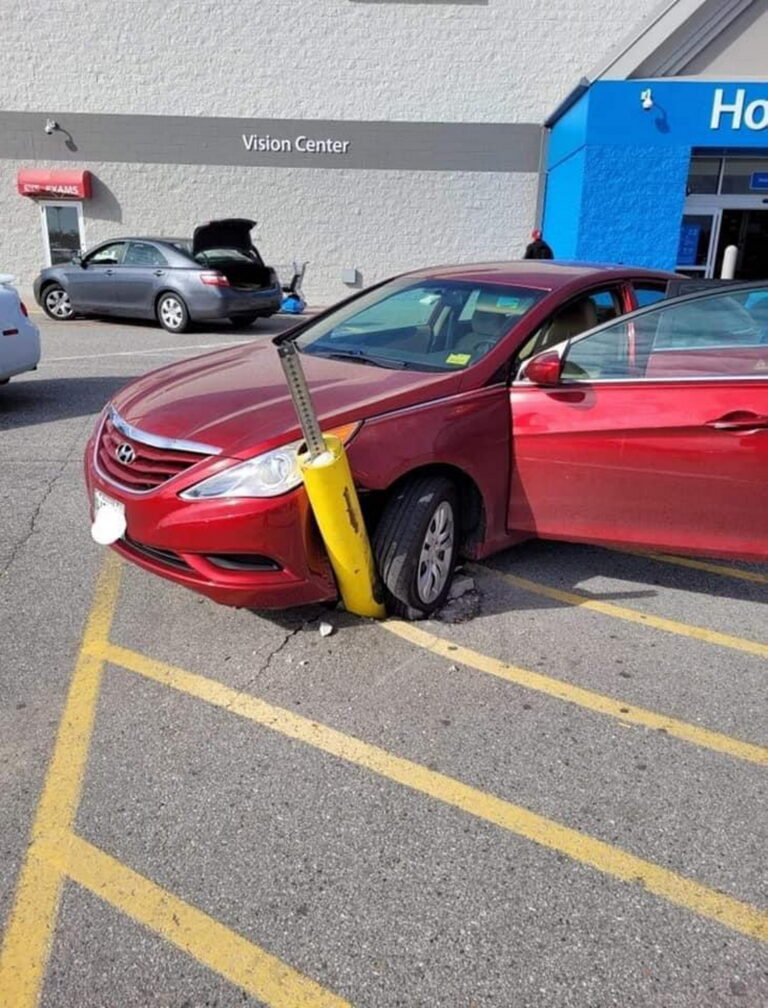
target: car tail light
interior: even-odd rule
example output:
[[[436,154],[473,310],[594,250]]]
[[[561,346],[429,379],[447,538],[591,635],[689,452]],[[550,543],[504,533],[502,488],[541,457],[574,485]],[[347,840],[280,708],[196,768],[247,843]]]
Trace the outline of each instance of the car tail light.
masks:
[[[228,278],[222,273],[213,271],[209,272],[204,272],[200,273],[200,279],[203,284],[220,287],[225,287],[230,286]]]
[[[22,312],[24,316],[28,317],[28,310],[26,306],[23,301],[19,301],[21,312]]]

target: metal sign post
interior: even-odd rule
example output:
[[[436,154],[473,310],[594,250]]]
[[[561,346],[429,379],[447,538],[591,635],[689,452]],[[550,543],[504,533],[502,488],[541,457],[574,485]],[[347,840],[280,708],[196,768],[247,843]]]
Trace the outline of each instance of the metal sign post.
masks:
[[[278,345],[278,353],[307,447],[310,459],[314,460],[326,450],[322,434],[296,346],[292,340]]]
[[[306,444],[306,451],[299,454],[299,465],[308,497],[337,579],[343,602],[348,611],[366,617],[385,618],[386,612],[377,595],[377,576],[370,544],[344,446],[338,437],[322,433],[307,384],[298,352],[292,340],[278,344],[278,352]]]

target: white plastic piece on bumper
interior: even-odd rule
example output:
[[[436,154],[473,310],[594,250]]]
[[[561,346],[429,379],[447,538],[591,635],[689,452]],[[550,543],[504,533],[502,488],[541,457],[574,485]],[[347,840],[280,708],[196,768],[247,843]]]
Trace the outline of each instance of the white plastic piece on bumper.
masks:
[[[110,508],[101,508],[91,527],[91,535],[94,541],[100,545],[111,545],[123,536],[127,527],[125,516],[123,512]]]

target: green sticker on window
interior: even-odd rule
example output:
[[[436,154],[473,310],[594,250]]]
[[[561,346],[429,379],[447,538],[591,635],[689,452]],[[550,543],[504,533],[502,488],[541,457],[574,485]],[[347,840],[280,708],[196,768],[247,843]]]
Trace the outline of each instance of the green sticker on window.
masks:
[[[471,354],[459,353],[451,353],[446,359],[446,364],[465,365],[471,360]]]

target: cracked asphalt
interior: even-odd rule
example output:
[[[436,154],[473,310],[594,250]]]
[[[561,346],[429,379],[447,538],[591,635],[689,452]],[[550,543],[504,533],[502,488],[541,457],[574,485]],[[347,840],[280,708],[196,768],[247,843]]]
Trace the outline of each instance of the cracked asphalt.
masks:
[[[198,1008],[321,1003],[288,994],[261,997],[226,962],[231,935],[240,936],[346,1003],[371,1008],[610,1008],[764,1008],[768,1003],[768,956],[750,921],[768,905],[768,804],[764,764],[735,750],[732,742],[768,743],[766,656],[737,642],[765,644],[768,565],[733,565],[733,575],[575,545],[532,543],[496,557],[476,572],[480,612],[467,622],[420,622],[418,631],[441,638],[439,649],[325,606],[268,615],[225,608],[125,565],[108,640],[124,650],[107,654],[74,832],[170,899],[201,911],[227,932],[188,949],[139,905],[138,889],[116,897],[71,878],[64,883],[38,1002],[46,1008]],[[90,539],[81,452],[96,415],[117,387],[152,368],[218,345],[267,337],[289,323],[275,318],[246,336],[222,326],[173,337],[150,325],[87,321],[56,325],[38,317],[45,351],[40,371],[0,389],[0,921],[13,921],[16,887],[104,554]],[[664,879],[684,879],[736,910],[720,919],[613,871],[598,842],[660,868]],[[474,814],[459,800],[444,781],[459,781],[479,796]],[[674,622],[680,630],[663,630],[620,615],[627,610]],[[601,601],[604,613],[564,602],[551,589]],[[540,841],[525,836],[521,809],[544,819]],[[661,714],[692,729],[652,727],[636,711]],[[577,690],[625,704],[607,714]],[[488,811],[499,798],[511,818],[502,826]],[[584,847],[567,848],[562,829],[579,832]],[[537,594],[501,573],[550,589]],[[333,624],[333,635],[320,636],[321,620]],[[705,627],[712,641],[685,632]]]

